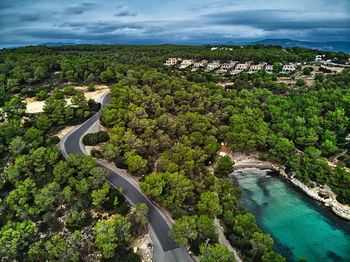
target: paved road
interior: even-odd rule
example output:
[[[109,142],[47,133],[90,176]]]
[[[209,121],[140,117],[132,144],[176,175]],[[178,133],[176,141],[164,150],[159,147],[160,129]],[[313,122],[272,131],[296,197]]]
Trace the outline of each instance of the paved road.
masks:
[[[109,177],[106,179],[115,187],[122,187],[125,197],[134,205],[138,203],[146,203],[149,208],[148,217],[151,228],[151,233],[157,238],[156,240],[154,252],[154,261],[168,261],[172,262],[179,261],[193,261],[184,247],[179,248],[169,236],[168,233],[170,229],[169,225],[170,223],[165,216],[145,195],[141,193],[140,189],[133,179],[127,177],[123,172],[103,162],[99,161],[97,165],[108,169],[110,173]],[[67,134],[61,141],[60,145],[62,152],[65,158],[72,153],[74,154],[85,151],[81,143],[82,136],[94,126],[101,116],[101,112],[99,112],[84,123]],[[102,103],[103,107],[107,104],[110,98],[110,94],[108,92],[102,99]],[[161,247],[157,247],[157,243]]]

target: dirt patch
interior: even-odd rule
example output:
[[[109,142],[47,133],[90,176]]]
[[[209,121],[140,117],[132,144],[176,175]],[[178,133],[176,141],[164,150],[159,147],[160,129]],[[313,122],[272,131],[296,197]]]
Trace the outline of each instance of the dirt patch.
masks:
[[[85,96],[87,100],[92,99],[96,100],[109,91],[108,87],[104,85],[99,85],[95,87],[96,91],[91,92],[87,92],[87,90],[88,86],[80,86],[74,88],[79,91],[84,91]],[[38,113],[43,112],[43,108],[45,103],[44,101],[37,101],[35,97],[30,97],[32,98],[26,98],[25,101],[26,105],[27,103],[26,113]],[[67,101],[67,105],[71,105],[71,98],[67,98],[69,99],[64,99]]]
[[[79,91],[87,92],[89,91],[87,91],[89,86],[75,86],[75,89]],[[106,85],[95,85],[95,87],[96,91],[106,89],[108,89],[108,86]]]
[[[262,161],[258,159],[258,152],[253,152],[249,154],[239,153],[241,152],[234,152],[236,153],[229,152],[228,154],[235,163],[234,168],[236,170],[247,168],[269,169],[275,169],[274,165],[270,162],[266,161]]]
[[[38,113],[43,112],[44,101],[36,101],[35,98],[26,98],[24,102],[27,104],[26,111],[26,113]]]
[[[142,262],[152,262],[153,255],[152,257],[153,251],[153,242],[151,238],[148,233],[141,236],[137,237],[134,241],[131,246],[133,248],[133,252],[138,254],[140,257]]]
[[[295,85],[296,81],[292,79],[289,77],[277,77],[277,82],[283,82],[287,84],[288,85]]]
[[[333,72],[340,73],[346,68],[340,67],[326,66],[321,66],[328,69],[332,71]]]
[[[66,126],[65,128],[61,130],[57,133],[54,135],[57,136],[61,139],[68,133],[77,126]]]
[[[233,85],[233,82],[219,82],[218,85],[224,87]]]

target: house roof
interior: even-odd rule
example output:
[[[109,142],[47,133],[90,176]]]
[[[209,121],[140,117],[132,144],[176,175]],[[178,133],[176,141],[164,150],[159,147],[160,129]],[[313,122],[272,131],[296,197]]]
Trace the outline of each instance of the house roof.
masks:
[[[228,153],[228,147],[223,145],[222,144],[220,151],[218,152]]]

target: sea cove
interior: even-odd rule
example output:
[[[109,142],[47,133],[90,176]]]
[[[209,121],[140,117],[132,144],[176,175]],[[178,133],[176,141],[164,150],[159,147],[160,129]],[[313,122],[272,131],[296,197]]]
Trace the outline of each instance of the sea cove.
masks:
[[[246,169],[234,173],[234,176],[243,190],[243,195],[240,201],[256,218],[258,226],[266,233],[271,234],[275,242],[274,246],[276,251],[287,257],[288,261],[296,261],[301,257],[306,258],[308,262],[329,261],[350,261],[350,222],[345,221],[338,217],[330,210],[317,201],[312,199],[293,186],[267,171],[255,169]]]

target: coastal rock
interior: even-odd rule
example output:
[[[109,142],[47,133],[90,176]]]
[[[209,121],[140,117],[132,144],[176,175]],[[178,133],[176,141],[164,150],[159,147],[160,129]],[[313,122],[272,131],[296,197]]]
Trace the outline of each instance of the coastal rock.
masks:
[[[314,199],[322,202],[325,206],[330,207],[333,212],[340,217],[347,220],[350,220],[350,206],[339,203],[336,198],[336,194],[326,185],[321,186],[316,184],[314,188],[309,187],[297,179],[294,173],[291,177],[286,174],[283,167],[279,166],[267,161],[262,161],[257,158],[257,154],[249,155],[238,153],[229,153],[231,159],[235,161],[234,170],[237,171],[248,168],[265,169],[270,169],[275,171],[282,175],[285,179],[289,181],[294,185],[299,188],[305,193]]]

